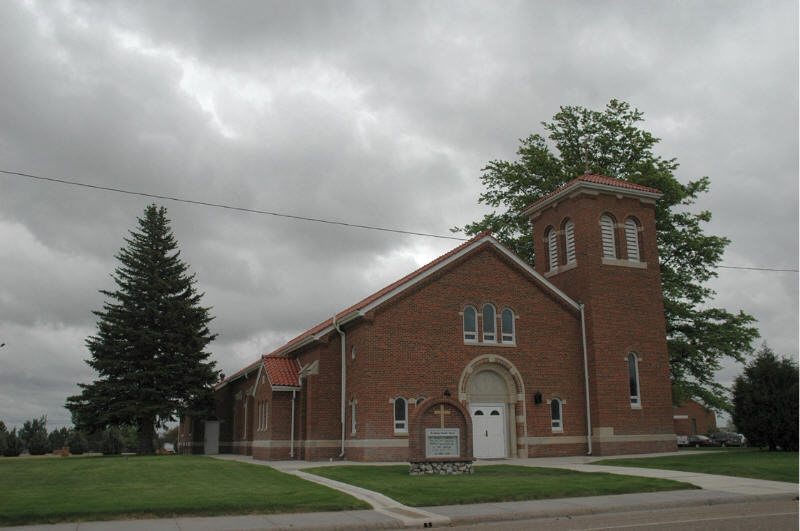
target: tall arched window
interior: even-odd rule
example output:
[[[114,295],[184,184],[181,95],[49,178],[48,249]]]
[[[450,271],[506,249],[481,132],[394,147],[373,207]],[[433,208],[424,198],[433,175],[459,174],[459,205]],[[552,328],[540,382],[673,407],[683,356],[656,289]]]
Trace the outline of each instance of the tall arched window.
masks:
[[[407,402],[405,398],[399,397],[394,399],[394,432],[407,432]]]
[[[467,306],[463,312],[463,327],[464,341],[477,341],[477,314],[475,308],[471,306]]]
[[[640,392],[638,368],[638,357],[634,352],[630,352],[627,357],[629,377],[630,401],[632,407],[640,407]]]
[[[357,402],[355,398],[353,398],[350,403],[351,407],[351,434],[356,434],[357,430],[357,426],[356,413]]]
[[[565,247],[566,263],[570,263],[575,262],[576,258],[575,248],[574,225],[573,220],[567,220],[564,225],[564,235]]]
[[[551,407],[551,426],[553,432],[559,432],[563,430],[562,417],[562,405],[560,399],[556,398],[553,398],[550,403]]]
[[[486,342],[492,341],[492,342],[496,341],[496,328],[495,309],[493,305],[489,304],[485,304],[482,309],[483,333],[483,341]]]
[[[553,228],[549,228],[546,234],[547,245],[548,261],[548,270],[552,271],[557,269],[558,265],[558,255],[557,236],[556,232]]]
[[[504,308],[501,313],[501,341],[504,343],[515,343],[514,314],[512,310],[508,308]]]
[[[628,260],[640,261],[639,236],[639,228],[635,219],[631,218],[627,218],[625,222],[625,229],[627,253]]]
[[[603,257],[616,258],[616,247],[614,231],[614,221],[612,217],[606,214],[600,217],[601,234],[602,238]]]

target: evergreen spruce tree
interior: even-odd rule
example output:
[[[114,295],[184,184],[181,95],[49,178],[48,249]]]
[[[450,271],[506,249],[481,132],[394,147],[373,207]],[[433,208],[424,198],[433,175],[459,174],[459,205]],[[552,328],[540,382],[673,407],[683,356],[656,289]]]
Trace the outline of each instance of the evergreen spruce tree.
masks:
[[[754,360],[745,367],[743,374],[736,378],[733,387],[733,400],[734,406],[732,420],[745,436],[751,446],[767,446],[771,452],[779,447],[787,451],[798,451],[798,423],[799,419],[798,396],[798,367],[791,359],[779,357],[764,343]]]
[[[200,306],[202,294],[195,291],[195,276],[188,274],[188,266],[182,262],[164,208],[150,205],[138,221],[138,231],[133,231],[116,257],[121,264],[112,276],[117,285],[116,291],[101,291],[107,298],[102,311],[93,312],[99,317],[97,334],[86,340],[91,356],[86,363],[98,372],[99,378],[90,384],[80,384],[81,394],[69,397],[66,404],[78,429],[96,433],[112,426],[134,425],[138,432],[138,454],[152,454],[156,428],[182,414],[189,413],[200,403],[209,404],[210,385],[217,381],[218,374],[204,349],[216,336],[209,331],[208,324],[212,319],[207,308]]]
[[[492,160],[483,169],[481,180],[485,188],[478,201],[497,210],[462,228],[452,229],[474,235],[489,229],[501,241],[530,263],[534,264],[533,239],[529,219],[522,214],[526,207],[584,173],[595,173],[658,189],[664,194],[655,207],[655,212],[673,396],[676,402],[690,397],[718,410],[731,410],[727,390],[713,380],[725,356],[743,363],[745,355],[752,352],[752,343],[758,336],[753,317],[741,311],[735,313],[711,306],[714,292],[704,284],[713,277],[729,240],[723,237],[705,234],[702,226],[712,218],[709,211],[693,212],[689,209],[701,193],[707,192],[710,185],[706,176],[682,185],[674,175],[679,165],[675,159],[663,159],[652,151],[659,139],[638,126],[644,115],[625,102],[611,100],[602,112],[576,106],[565,106],[548,122],[541,122],[547,136],[534,134],[522,140],[515,161]]]

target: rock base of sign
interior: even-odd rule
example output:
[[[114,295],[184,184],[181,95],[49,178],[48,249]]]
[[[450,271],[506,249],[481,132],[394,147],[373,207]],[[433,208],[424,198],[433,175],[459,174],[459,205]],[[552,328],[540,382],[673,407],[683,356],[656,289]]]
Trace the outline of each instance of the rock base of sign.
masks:
[[[472,461],[437,461],[435,462],[410,462],[409,475],[469,475],[473,474]]]

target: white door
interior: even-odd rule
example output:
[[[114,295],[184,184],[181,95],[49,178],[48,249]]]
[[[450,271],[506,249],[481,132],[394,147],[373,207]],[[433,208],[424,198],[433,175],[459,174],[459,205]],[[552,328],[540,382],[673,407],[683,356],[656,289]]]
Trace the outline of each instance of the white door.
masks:
[[[473,428],[473,452],[475,458],[506,458],[505,417],[505,405],[501,403],[494,404],[475,404],[470,406]]]
[[[204,423],[204,454],[209,455],[215,455],[219,453],[219,421],[206,420]]]

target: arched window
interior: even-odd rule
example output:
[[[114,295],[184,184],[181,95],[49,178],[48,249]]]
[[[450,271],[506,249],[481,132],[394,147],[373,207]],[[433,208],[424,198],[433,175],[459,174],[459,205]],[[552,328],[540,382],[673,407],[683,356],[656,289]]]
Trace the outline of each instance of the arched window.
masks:
[[[574,224],[572,220],[567,220],[564,225],[565,253],[566,259],[566,263],[570,263],[575,262],[576,258],[574,232]]]
[[[550,403],[551,407],[551,426],[553,432],[559,432],[563,430],[562,417],[562,405],[560,399],[556,398],[553,398]]]
[[[464,341],[477,341],[477,314],[475,308],[468,306],[463,310],[463,325]]]
[[[501,341],[504,343],[515,343],[514,315],[513,310],[506,308],[501,311]]]
[[[629,353],[627,358],[629,377],[630,401],[632,407],[640,407],[640,391],[638,369],[638,357],[634,352]]]
[[[419,406],[426,398],[425,396],[421,396],[417,398],[415,402],[415,406]]]
[[[356,434],[357,430],[356,411],[357,402],[355,398],[353,398],[350,403],[351,407],[351,434]]]
[[[399,397],[394,399],[394,432],[407,432],[407,402],[405,398]]]
[[[631,218],[627,218],[625,222],[625,230],[627,253],[627,260],[640,261],[639,236],[639,227],[635,219]]]
[[[606,214],[606,215],[601,216],[600,221],[602,241],[603,256],[610,258],[617,258],[614,230],[615,223],[612,217]]]
[[[483,332],[483,341],[486,342],[492,341],[492,342],[496,341],[496,328],[495,309],[493,305],[489,304],[485,304],[482,310]]]
[[[558,255],[557,238],[556,231],[552,228],[548,228],[546,235],[547,244],[548,264],[548,270],[553,271],[557,269],[558,265]]]

